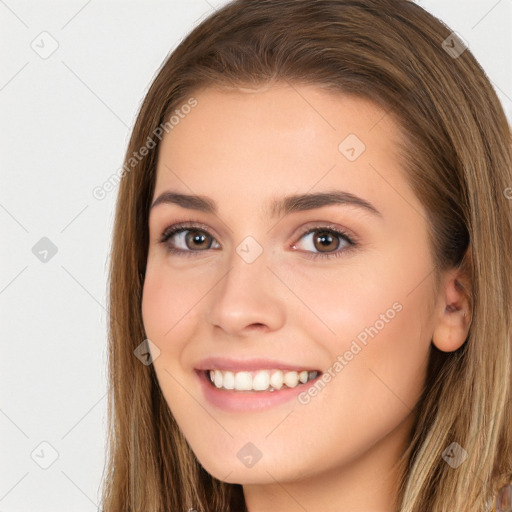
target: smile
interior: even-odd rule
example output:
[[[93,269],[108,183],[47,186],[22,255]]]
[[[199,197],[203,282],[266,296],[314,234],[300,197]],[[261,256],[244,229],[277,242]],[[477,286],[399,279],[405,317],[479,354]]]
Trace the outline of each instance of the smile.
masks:
[[[319,371],[284,371],[277,369],[265,369],[253,371],[225,371],[217,369],[206,370],[207,377],[212,384],[218,389],[241,391],[270,391],[279,390],[282,388],[294,388],[300,384],[304,384],[311,380],[314,380],[319,375]]]

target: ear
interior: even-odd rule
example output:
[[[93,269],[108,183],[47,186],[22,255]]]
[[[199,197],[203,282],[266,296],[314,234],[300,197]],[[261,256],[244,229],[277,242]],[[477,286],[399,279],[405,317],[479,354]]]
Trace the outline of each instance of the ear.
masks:
[[[444,352],[453,352],[462,346],[467,338],[472,318],[472,309],[470,269],[470,249],[468,249],[461,265],[446,271],[441,274],[434,314],[435,318],[435,325],[432,340],[433,344],[440,350]]]

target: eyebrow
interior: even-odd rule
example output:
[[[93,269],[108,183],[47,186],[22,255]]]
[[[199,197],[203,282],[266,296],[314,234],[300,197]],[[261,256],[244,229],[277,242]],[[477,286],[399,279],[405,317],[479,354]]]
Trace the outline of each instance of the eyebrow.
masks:
[[[295,212],[306,211],[337,204],[355,206],[365,210],[377,216],[382,217],[381,212],[374,207],[371,203],[360,197],[345,191],[334,190],[320,193],[310,193],[293,195],[271,200],[267,207],[271,217],[277,217]],[[217,204],[211,199],[204,196],[192,195],[179,193],[172,191],[165,191],[154,200],[151,209],[155,208],[158,204],[175,204],[184,208],[198,210],[207,213],[216,215],[218,212]]]

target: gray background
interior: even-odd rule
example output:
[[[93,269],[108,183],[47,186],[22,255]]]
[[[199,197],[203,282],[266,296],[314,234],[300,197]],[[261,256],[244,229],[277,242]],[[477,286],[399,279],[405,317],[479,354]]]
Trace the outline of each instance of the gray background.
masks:
[[[93,0],[60,2],[0,0],[0,105],[1,153],[0,222],[1,235],[0,300],[1,323],[0,388],[0,512],[93,511],[98,509],[100,481],[103,469],[106,420],[106,271],[117,188],[98,201],[91,192],[120,168],[137,109],[162,61],[192,27],[225,1],[202,0],[134,1]],[[512,0],[490,0],[470,1],[424,0],[417,2],[455,29],[465,40],[490,77],[508,115],[512,121]]]

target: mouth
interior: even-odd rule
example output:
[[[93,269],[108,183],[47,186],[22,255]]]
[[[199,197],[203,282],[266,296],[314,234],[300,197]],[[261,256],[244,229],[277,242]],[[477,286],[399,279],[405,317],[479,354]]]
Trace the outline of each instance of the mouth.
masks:
[[[206,370],[198,370],[210,385],[218,390],[244,392],[248,393],[259,392],[271,392],[299,387],[317,379],[323,373],[318,370],[297,370],[263,369],[252,371],[235,371],[215,369],[208,369]]]

